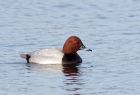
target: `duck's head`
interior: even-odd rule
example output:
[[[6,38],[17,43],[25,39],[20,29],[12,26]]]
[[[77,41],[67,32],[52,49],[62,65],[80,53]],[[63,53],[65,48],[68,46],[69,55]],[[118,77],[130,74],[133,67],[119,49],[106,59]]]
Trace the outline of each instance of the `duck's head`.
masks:
[[[79,37],[75,36],[70,36],[65,42],[63,48],[63,53],[66,54],[74,54],[79,50],[93,51],[90,49],[86,49],[86,48],[82,42]]]

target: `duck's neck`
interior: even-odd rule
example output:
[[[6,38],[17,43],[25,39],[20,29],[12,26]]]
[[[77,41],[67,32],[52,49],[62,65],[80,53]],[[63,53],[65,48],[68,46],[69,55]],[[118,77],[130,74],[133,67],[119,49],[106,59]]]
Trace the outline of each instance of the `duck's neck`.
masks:
[[[79,54],[76,53],[72,53],[68,54],[63,54],[66,56],[74,56]]]

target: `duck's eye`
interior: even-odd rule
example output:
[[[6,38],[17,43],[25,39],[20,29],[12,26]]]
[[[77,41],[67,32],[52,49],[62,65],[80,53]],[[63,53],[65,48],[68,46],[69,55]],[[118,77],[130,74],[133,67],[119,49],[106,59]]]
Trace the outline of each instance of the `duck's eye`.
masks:
[[[79,45],[81,43],[78,41],[75,43]]]

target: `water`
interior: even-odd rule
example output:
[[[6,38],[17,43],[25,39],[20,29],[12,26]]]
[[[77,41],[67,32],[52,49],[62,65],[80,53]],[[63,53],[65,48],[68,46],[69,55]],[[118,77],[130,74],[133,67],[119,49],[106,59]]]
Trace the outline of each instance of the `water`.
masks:
[[[0,0],[0,67],[0,95],[139,95],[140,93],[140,68],[139,70],[140,64],[140,49],[139,51],[140,45],[140,1],[138,0],[74,0],[30,0]],[[64,42],[70,35],[76,35],[80,37],[85,45],[93,50],[93,52],[89,52],[83,51],[78,52],[82,58],[83,62],[80,66],[73,68],[64,68],[60,65],[50,65],[48,66],[44,65],[28,64],[22,59],[19,56],[20,53],[26,51],[33,51],[40,48],[58,47],[62,47]]]

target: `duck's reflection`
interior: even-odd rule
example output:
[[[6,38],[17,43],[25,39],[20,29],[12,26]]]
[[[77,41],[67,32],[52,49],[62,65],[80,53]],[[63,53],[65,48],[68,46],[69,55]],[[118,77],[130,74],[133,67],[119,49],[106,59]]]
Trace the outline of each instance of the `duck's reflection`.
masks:
[[[73,95],[80,95],[81,86],[83,85],[82,80],[81,78],[80,80],[81,73],[80,75],[79,67],[73,66],[75,67],[65,67],[63,68],[63,72],[65,76],[66,79],[64,81],[64,88],[63,89],[67,91],[69,93]]]
[[[39,74],[43,74],[49,76],[49,75],[62,74],[62,66],[60,65],[47,65],[33,64],[27,64],[26,66],[28,67],[26,68],[28,71],[38,75]],[[55,76],[54,75],[54,77],[55,77]]]
[[[72,67],[65,67],[63,68],[63,72],[65,76],[78,76],[80,74],[79,71],[78,67],[74,66]]]
[[[50,77],[44,77],[46,76],[51,76],[50,80],[51,83],[54,80],[52,79],[51,78],[55,78],[56,81],[58,77],[58,81],[61,77],[62,81],[61,83],[61,81],[57,82],[60,83],[55,85],[58,86],[56,85],[61,85],[61,86],[64,91],[63,93],[65,93],[66,90],[66,94],[69,95],[69,94],[72,95],[78,95],[82,94],[81,91],[82,88],[84,84],[84,82],[81,76],[82,76],[82,73],[80,71],[80,67],[76,66],[72,66],[64,67],[61,65],[45,65],[31,64],[27,64],[27,69],[30,73],[27,75],[32,77],[32,73],[37,76],[40,75],[38,76],[42,75],[41,76],[43,75],[43,77],[48,78]],[[43,79],[39,77],[38,77],[41,80]],[[38,81],[39,85],[41,82],[39,83]],[[44,85],[46,86],[45,83]],[[48,83],[47,84],[48,86]]]

